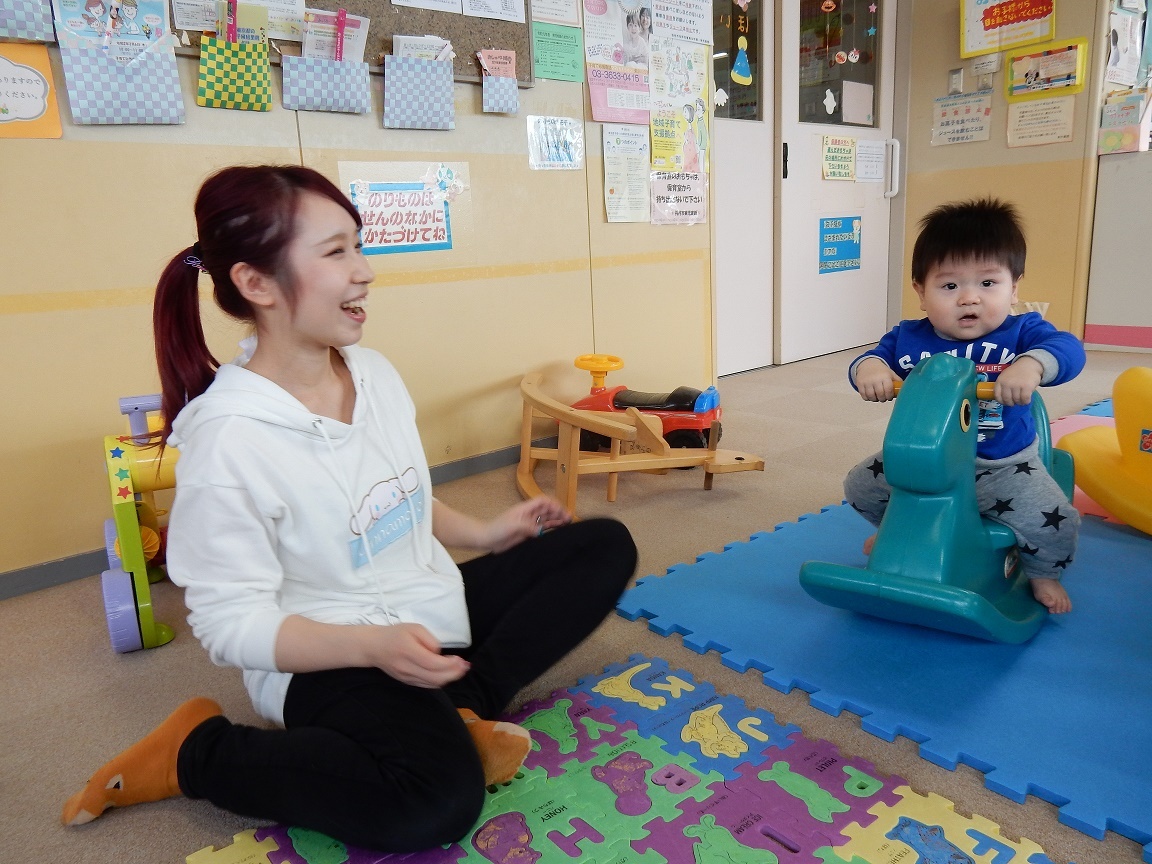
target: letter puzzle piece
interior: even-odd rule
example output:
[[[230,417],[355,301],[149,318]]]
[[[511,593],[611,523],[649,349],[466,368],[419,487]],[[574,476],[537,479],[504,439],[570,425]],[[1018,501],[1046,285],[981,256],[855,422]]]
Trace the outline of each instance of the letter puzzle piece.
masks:
[[[634,723],[620,724],[608,707],[591,706],[587,694],[558,691],[545,700],[533,700],[507,719],[528,729],[532,737],[532,749],[525,761],[526,768],[543,767],[551,778],[563,775],[563,764],[574,759],[582,763],[591,760],[601,745],[615,746],[624,740],[623,730],[636,728]]]
[[[186,857],[186,864],[273,864],[269,856],[280,848],[274,839],[266,838],[256,841],[256,829],[252,829],[235,834],[232,843],[218,850],[213,847],[206,847]]]
[[[303,828],[274,825],[255,830],[255,835],[263,841],[273,843],[276,850],[268,854],[268,864],[386,864],[396,864],[403,856],[380,852],[347,845],[324,834]],[[406,864],[454,864],[465,854],[458,844],[421,852],[417,857],[404,858]],[[187,864],[200,864],[189,858]],[[262,863],[261,859],[254,859],[253,864]]]
[[[609,826],[612,820],[596,802],[586,799],[584,786],[567,778],[551,781],[543,766],[522,770],[514,781],[489,790],[475,831],[463,846],[464,856],[458,860],[463,864],[485,864],[496,861],[573,861],[564,844],[565,838],[572,838],[569,846],[581,840],[594,849],[611,840],[600,830]],[[506,857],[491,857],[498,852]]]
[[[856,822],[867,824],[876,819],[868,809],[879,803],[896,804],[902,800],[894,791],[907,783],[900,777],[881,778],[873,765],[864,759],[844,757],[831,742],[813,741],[796,732],[787,751],[771,750],[777,760],[767,768],[746,763],[738,767],[738,778],[713,787],[713,796],[700,803],[686,802],[681,808],[683,815],[665,826],[650,822],[650,836],[635,844],[639,849],[653,848],[670,861],[688,860],[691,856],[689,827],[699,824],[705,814],[714,816],[717,826],[727,829],[741,844],[773,853],[788,861],[803,860],[792,856],[811,855],[818,859],[817,850],[842,844],[841,830]]]
[[[710,795],[709,786],[723,779],[717,772],[700,769],[688,755],[669,752],[658,738],[642,738],[636,730],[627,730],[623,744],[599,748],[596,758],[588,763],[569,762],[565,766],[564,784],[578,787],[580,791],[575,809],[588,808],[591,815],[584,819],[602,834],[609,846],[620,840],[635,840],[647,834],[646,824],[654,819],[673,819],[678,813],[678,806],[687,799],[704,800]],[[581,845],[581,850],[589,851],[588,845]]]
[[[690,755],[701,770],[716,770],[727,780],[737,777],[736,766],[744,762],[758,764],[770,758],[766,750],[772,746],[780,750],[791,746],[790,734],[800,731],[798,726],[779,724],[770,712],[760,709],[751,710],[737,697],[718,694],[710,683],[696,681],[687,671],[670,669],[666,661],[633,655],[628,663],[610,666],[602,675],[582,679],[578,690],[588,693],[590,704],[610,706],[618,718],[634,722],[640,734],[661,738],[667,751]]]
[[[848,826],[843,832],[851,840],[834,851],[844,859],[854,854],[878,864],[901,861],[944,861],[959,864],[978,861],[983,864],[1039,864],[1047,859],[1039,845],[1025,838],[1015,842],[1002,838],[997,825],[978,815],[968,818],[955,813],[953,802],[933,793],[922,797],[905,785],[895,790],[901,800],[895,804],[879,803],[869,811],[877,818],[867,826],[856,824]]]

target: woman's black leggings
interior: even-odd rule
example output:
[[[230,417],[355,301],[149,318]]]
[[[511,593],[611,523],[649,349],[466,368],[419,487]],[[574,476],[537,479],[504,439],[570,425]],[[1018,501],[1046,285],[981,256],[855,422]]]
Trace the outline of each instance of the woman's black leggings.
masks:
[[[389,852],[412,852],[459,840],[477,820],[484,800],[484,779],[478,755],[456,708],[472,708],[480,717],[496,718],[515,694],[581,642],[613,608],[636,567],[636,548],[626,527],[613,519],[591,519],[562,527],[500,553],[487,555],[461,564],[472,631],[472,647],[458,652],[472,663],[468,675],[442,689],[419,688],[396,681],[381,670],[356,668],[294,674],[288,688],[284,708],[285,729],[269,729],[233,724],[221,716],[203,722],[184,742],[178,756],[178,784],[189,798],[203,798],[238,814],[316,830],[349,844]]]

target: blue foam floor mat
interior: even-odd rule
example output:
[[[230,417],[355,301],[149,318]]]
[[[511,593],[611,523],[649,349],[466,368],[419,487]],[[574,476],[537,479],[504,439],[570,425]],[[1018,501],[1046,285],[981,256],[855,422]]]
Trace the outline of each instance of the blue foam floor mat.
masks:
[[[1112,399],[1108,398],[1092,404],[1086,407],[1078,413],[1094,416],[1109,417],[1114,417],[1114,411]]]
[[[1152,540],[1133,529],[1085,517],[1077,559],[1064,578],[1075,607],[1071,614],[1050,619],[1035,638],[1025,645],[1004,645],[872,618],[819,604],[801,589],[797,574],[803,561],[822,560],[864,566],[862,544],[872,528],[844,504],[701,556],[696,563],[674,566],[664,577],[647,576],[622,597],[617,610],[627,619],[645,618],[660,635],[683,634],[684,644],[698,652],[719,651],[725,664],[738,670],[759,669],[766,683],[785,693],[796,687],[808,692],[811,705],[835,716],[846,709],[861,716],[862,728],[890,742],[899,734],[919,743],[921,757],[952,770],[961,762],[986,773],[987,787],[1020,803],[1031,793],[1060,807],[1060,821],[1100,840],[1109,829],[1144,845],[1144,861],[1152,860]]]

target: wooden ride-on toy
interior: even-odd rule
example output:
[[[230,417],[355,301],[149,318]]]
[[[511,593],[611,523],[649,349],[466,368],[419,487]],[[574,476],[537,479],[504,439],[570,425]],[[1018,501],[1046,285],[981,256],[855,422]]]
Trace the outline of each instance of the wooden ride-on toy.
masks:
[[[714,427],[707,448],[672,448],[664,438],[660,419],[630,406],[624,411],[594,411],[573,408],[547,396],[540,388],[542,374],[532,372],[521,380],[523,405],[520,460],[516,472],[517,487],[523,497],[530,498],[543,493],[533,474],[541,461],[555,461],[555,496],[571,513],[575,513],[578,477],[589,474],[608,474],[607,501],[616,501],[618,475],[624,472],[639,471],[662,474],[673,468],[703,466],[705,473],[704,488],[711,489],[714,474],[764,469],[764,460],[752,454],[716,449],[720,431]],[[558,423],[557,447],[532,446],[533,421],[537,418],[549,418]],[[589,432],[609,440],[608,452],[587,452],[580,449],[581,432]]]
[[[1152,367],[1132,367],[1119,375],[1113,385],[1114,428],[1105,426],[1085,428],[1065,435],[1060,442],[1076,457],[1077,481],[1086,494],[1117,518],[1146,534],[1152,534]]]
[[[979,515],[975,487],[977,398],[992,399],[992,383],[977,385],[974,363],[948,354],[936,354],[918,363],[904,382],[889,421],[883,445],[884,472],[893,491],[865,569],[824,562],[805,562],[800,571],[801,586],[814,598],[829,605],[888,619],[1005,643],[1023,643],[1035,635],[1048,616],[1047,608],[1034,599],[1029,582],[1020,565],[1015,536],[1010,529]],[[1052,449],[1047,414],[1039,393],[1033,393],[1031,405],[1040,440],[1040,457],[1070,500],[1073,489],[1072,460],[1068,453]]]
[[[625,385],[606,386],[606,373],[624,368],[624,361],[617,356],[606,354],[584,354],[574,359],[574,366],[591,373],[592,381],[590,392],[570,406],[576,409],[624,414],[630,406],[645,414],[659,418],[663,436],[672,447],[707,447],[714,444],[713,434],[719,437],[721,414],[719,393],[713,385],[702,390],[682,385],[667,393],[652,393],[630,390]],[[581,434],[581,450],[595,451],[610,446],[608,439],[585,430]]]
[[[149,424],[148,413],[160,410],[160,396],[126,397],[120,400],[121,412],[129,416],[131,435],[104,437],[104,452],[114,516],[105,522],[105,546],[109,565],[100,578],[110,639],[115,654],[160,646],[172,640],[174,632],[170,626],[158,622],[154,619],[149,584],[164,578],[164,570],[154,563],[161,546],[158,516],[152,501],[152,492],[174,487],[174,468],[179,453],[169,446],[162,451],[148,440]]]

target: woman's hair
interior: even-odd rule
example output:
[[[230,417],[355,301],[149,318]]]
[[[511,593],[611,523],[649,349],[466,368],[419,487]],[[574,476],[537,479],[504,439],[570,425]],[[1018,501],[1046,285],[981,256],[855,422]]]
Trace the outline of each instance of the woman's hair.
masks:
[[[294,235],[299,202],[303,193],[319,194],[341,205],[360,228],[361,218],[353,205],[330,180],[309,167],[285,166],[228,167],[209,177],[201,186],[194,207],[198,241],[173,256],[158,281],[153,313],[153,327],[164,423],[160,438],[162,444],[170,434],[173,420],[186,403],[208,389],[220,364],[206,346],[200,315],[198,277],[203,270],[212,278],[216,304],[231,317],[249,323],[255,321],[252,308],[233,283],[230,274],[234,265],[243,261],[263,273],[274,276],[292,303],[294,284],[287,266],[286,250]]]

